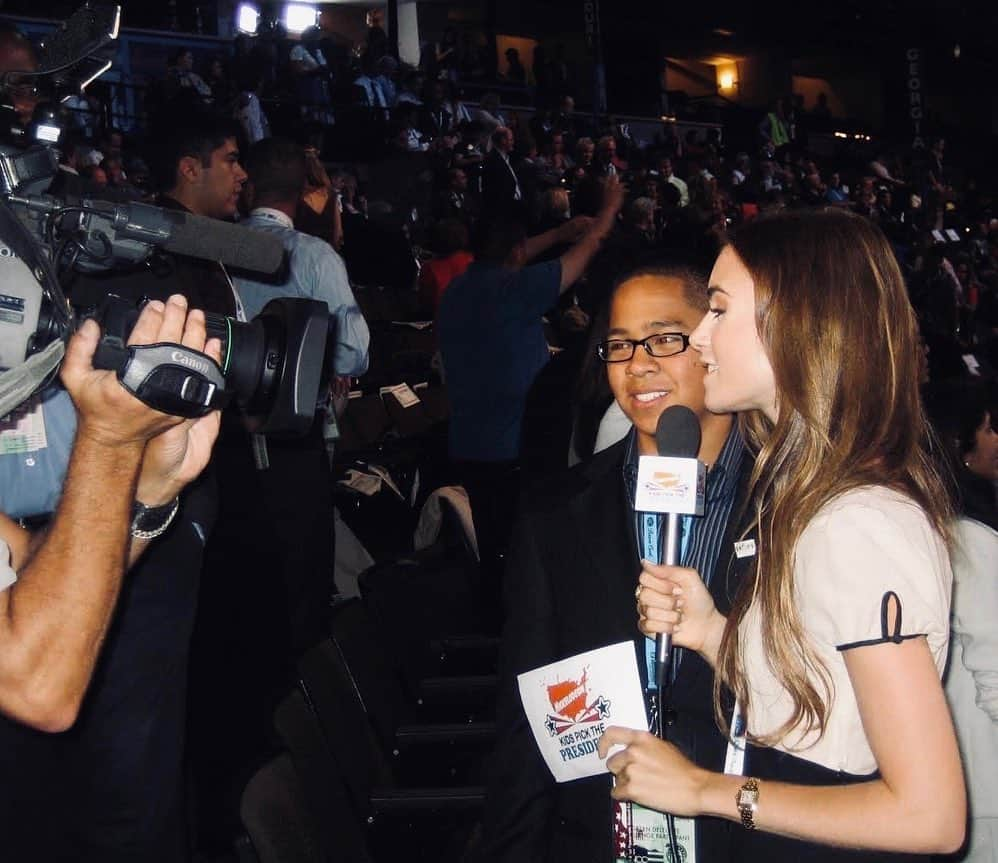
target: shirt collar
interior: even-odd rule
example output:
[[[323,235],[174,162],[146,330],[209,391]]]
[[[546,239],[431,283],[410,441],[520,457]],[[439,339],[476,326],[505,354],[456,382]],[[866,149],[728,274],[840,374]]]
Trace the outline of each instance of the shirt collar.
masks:
[[[286,214],[279,210],[267,207],[258,207],[251,210],[250,217],[259,217],[276,222],[287,228],[293,229],[294,225],[293,220]]]

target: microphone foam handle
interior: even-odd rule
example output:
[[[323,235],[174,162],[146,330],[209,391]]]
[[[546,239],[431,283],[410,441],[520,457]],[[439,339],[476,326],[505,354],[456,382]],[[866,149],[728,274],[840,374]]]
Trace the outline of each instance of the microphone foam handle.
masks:
[[[220,262],[225,265],[267,274],[275,273],[282,265],[285,250],[280,238],[273,234],[236,224],[191,214],[184,214],[184,218],[173,224],[169,237],[161,246],[169,252]]]

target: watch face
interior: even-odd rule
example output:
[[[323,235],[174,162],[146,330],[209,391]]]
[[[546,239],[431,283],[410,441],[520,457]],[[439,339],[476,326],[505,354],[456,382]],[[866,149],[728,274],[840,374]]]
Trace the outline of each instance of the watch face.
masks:
[[[753,806],[758,802],[759,794],[758,789],[751,789],[743,788],[739,790],[738,801],[738,805],[749,807]]]

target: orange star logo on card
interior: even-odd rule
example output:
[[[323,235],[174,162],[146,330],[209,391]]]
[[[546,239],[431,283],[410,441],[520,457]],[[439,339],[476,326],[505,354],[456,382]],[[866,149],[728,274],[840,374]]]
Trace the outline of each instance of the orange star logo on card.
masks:
[[[610,702],[601,695],[593,698],[590,693],[588,683],[588,670],[584,670],[581,677],[558,682],[546,686],[548,699],[553,712],[547,716],[545,727],[552,736],[556,736],[577,725],[595,722],[608,717]]]

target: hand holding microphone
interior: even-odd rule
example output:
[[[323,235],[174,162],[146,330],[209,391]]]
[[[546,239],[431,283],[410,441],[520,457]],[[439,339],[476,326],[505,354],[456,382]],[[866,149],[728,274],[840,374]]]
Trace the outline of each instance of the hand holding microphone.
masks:
[[[716,658],[718,645],[724,628],[725,618],[718,611],[710,594],[696,570],[677,566],[657,565],[643,560],[643,569],[639,579],[639,590],[637,600],[640,631],[649,637],[669,635],[673,644],[700,653],[712,666]]]
[[[642,557],[650,562],[676,566],[681,559],[681,515],[703,515],[705,468],[696,458],[701,442],[700,424],[692,410],[682,405],[674,405],[661,412],[656,429],[657,456],[641,456],[639,460],[635,510],[643,515]],[[672,632],[659,631],[656,638],[656,686],[661,695],[667,681],[667,669],[670,661]],[[648,518],[664,514],[662,527],[664,534],[663,551],[659,560],[658,547],[649,547]]]

